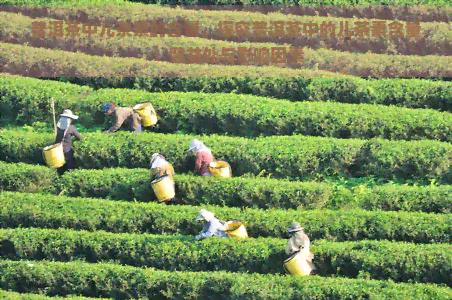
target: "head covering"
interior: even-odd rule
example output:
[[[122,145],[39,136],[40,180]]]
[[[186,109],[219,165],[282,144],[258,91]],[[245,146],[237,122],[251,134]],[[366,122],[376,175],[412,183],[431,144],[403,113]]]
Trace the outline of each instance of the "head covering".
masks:
[[[62,114],[61,113],[60,117],[65,117],[70,118],[75,120],[79,118],[79,117],[73,114],[71,110],[67,109],[65,110],[64,110]]]
[[[71,110],[67,110],[64,110],[62,114],[61,114],[57,124],[57,127],[63,130],[66,130],[71,124],[71,120],[74,119],[78,119],[78,116],[74,115]]]
[[[210,149],[205,146],[204,143],[196,139],[195,139],[190,142],[188,151],[190,152],[197,153],[197,152],[202,150],[205,151],[209,151],[210,153]]]
[[[101,108],[101,110],[103,113],[107,113],[108,112],[114,107],[114,104],[111,102],[106,102],[108,103],[104,103]]]
[[[291,233],[295,232],[302,231],[304,230],[298,222],[293,222],[289,225],[288,230],[288,232]]]
[[[151,157],[150,166],[150,168],[156,168],[161,167],[167,163],[167,162],[163,156],[158,153],[154,153]]]
[[[204,209],[201,209],[199,212],[198,217],[197,215],[196,221],[205,220],[209,222],[210,221],[213,219],[214,219],[214,214],[211,212]]]

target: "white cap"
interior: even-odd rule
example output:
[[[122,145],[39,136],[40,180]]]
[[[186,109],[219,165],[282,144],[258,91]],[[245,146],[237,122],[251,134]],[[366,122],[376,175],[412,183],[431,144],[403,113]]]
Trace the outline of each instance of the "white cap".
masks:
[[[70,118],[75,120],[79,118],[79,117],[73,114],[71,110],[67,109],[65,110],[64,110],[62,114],[61,113],[60,117],[65,117]]]
[[[204,144],[200,141],[196,139],[195,139],[190,142],[188,151],[193,151],[193,150],[201,148]]]
[[[198,217],[197,215],[196,221],[204,220],[209,221],[210,221],[214,218],[214,214],[211,212],[204,209],[201,209],[199,212]]]

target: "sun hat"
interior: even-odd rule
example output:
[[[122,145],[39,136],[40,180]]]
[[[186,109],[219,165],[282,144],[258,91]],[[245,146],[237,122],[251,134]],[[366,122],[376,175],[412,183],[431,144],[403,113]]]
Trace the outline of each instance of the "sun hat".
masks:
[[[201,209],[199,212],[198,217],[197,215],[196,221],[198,221],[203,220],[210,221],[214,218],[214,214],[212,212],[208,211],[205,209]]]
[[[76,120],[76,119],[80,118],[79,117],[73,114],[71,110],[67,109],[65,110],[64,110],[62,114],[61,113],[60,117],[65,117]]]
[[[298,222],[293,222],[289,225],[288,230],[289,233],[295,232],[302,231],[304,230]]]

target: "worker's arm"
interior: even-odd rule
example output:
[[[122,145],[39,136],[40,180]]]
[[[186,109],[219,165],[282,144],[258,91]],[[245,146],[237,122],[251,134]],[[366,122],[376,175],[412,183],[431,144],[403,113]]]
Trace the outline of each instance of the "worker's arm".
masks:
[[[112,127],[107,130],[107,132],[114,132],[118,130],[122,125],[124,122],[126,118],[121,114],[119,114],[116,110],[115,113],[115,123]]]
[[[201,173],[201,169],[203,160],[204,160],[204,156],[202,151],[199,151],[196,155],[195,167],[194,171],[196,172],[194,173]]]
[[[213,236],[216,230],[215,226],[211,226],[213,225],[213,222],[207,222],[204,226],[202,232],[195,237],[196,240],[198,240]]]
[[[75,137],[79,140],[82,141],[83,139],[82,137],[75,127],[76,126],[72,126],[72,132]]]

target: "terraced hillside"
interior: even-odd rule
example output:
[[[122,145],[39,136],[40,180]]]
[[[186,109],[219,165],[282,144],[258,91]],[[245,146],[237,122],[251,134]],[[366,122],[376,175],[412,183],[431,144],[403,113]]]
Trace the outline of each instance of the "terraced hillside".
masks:
[[[84,297],[190,299],[222,294],[224,298],[285,299],[316,297],[320,299],[342,298],[389,297],[396,299],[447,299],[451,297],[452,244],[451,151],[448,136],[449,112],[436,109],[397,107],[384,102],[362,104],[344,103],[338,99],[291,99],[197,91],[187,92],[160,92],[121,88],[102,89],[51,80],[4,76],[0,80],[2,124],[0,144],[0,221],[1,289],[25,293],[42,293],[48,296],[80,295]],[[53,98],[58,112],[68,107],[81,116],[77,125],[84,136],[84,142],[74,144],[79,168],[60,177],[44,164],[40,149],[53,142],[50,105]],[[108,99],[129,105],[145,101],[153,102],[160,116],[159,127],[137,134],[123,132],[107,135],[98,132],[106,120],[97,116],[94,123],[87,121],[97,113],[98,105]],[[299,221],[311,238],[316,273],[306,278],[289,277],[282,266],[288,226],[293,220]],[[175,166],[177,194],[186,204],[170,206],[158,203],[150,185],[148,162],[153,152],[160,152]],[[395,95],[405,95],[405,103],[420,101],[415,95],[407,96],[396,87],[414,86],[419,94],[431,87],[448,87],[448,83],[422,80],[393,80],[335,79],[328,81],[305,79],[305,90],[319,96],[317,83],[324,84],[323,91],[332,89],[335,82],[361,83],[388,88],[377,91],[393,102]],[[186,153],[188,142],[195,137],[202,139],[212,150],[217,159],[224,159],[231,163],[234,177],[227,179],[197,177],[192,174],[193,160]],[[211,210],[222,220],[239,219],[245,222],[250,238],[245,240],[211,238],[203,241],[193,240],[203,225],[193,220],[201,207]],[[355,136],[335,136],[334,131],[347,127]],[[383,133],[376,138],[363,132],[376,132],[376,119]],[[24,287],[23,281],[34,281],[35,285]],[[207,79],[199,79],[198,86],[204,85]],[[317,123],[315,131],[306,130]]]
[[[0,237],[0,299],[420,299],[452,299],[452,114],[451,7],[448,1],[311,0],[270,2],[250,0],[183,1],[69,0],[0,0]],[[54,142],[52,100],[58,114],[68,108],[81,117],[74,123],[85,139],[74,143],[77,168],[61,176],[45,165],[41,149]],[[221,56],[196,63],[187,53],[182,61],[175,62],[169,52],[170,47],[210,49],[280,47],[303,46],[303,59],[284,63],[245,61],[238,52],[230,57]],[[99,111],[99,105],[109,100],[127,106],[152,101],[160,118],[156,126],[139,133],[119,132],[107,135],[99,131],[110,122]],[[313,275],[295,279],[283,269],[288,224],[299,221],[310,238],[316,269]],[[177,197],[184,203],[177,205],[159,204],[150,185],[149,160],[155,151],[161,153],[174,165]],[[203,225],[194,219],[201,208],[207,208],[222,220],[242,219],[250,238],[194,240]],[[202,139],[217,158],[231,163],[233,178],[200,177],[193,174],[194,160],[186,151],[192,138]],[[63,24],[72,24],[55,37],[41,36],[34,31],[36,24]],[[352,37],[339,34],[339,28],[348,22],[352,26],[369,22],[369,35],[353,28]],[[242,24],[226,32],[218,27],[221,20]],[[180,34],[163,36],[175,22],[182,26]],[[112,23],[107,39],[98,35],[105,22]],[[379,37],[376,24],[387,24],[387,37]],[[246,31],[248,23],[261,29],[259,36]],[[325,24],[336,28],[336,35],[325,35]],[[133,31],[124,31],[120,22],[131,22]],[[88,31],[86,26],[97,26],[98,32]],[[146,26],[139,35],[135,31],[141,24]],[[409,37],[418,27],[420,36]]]

